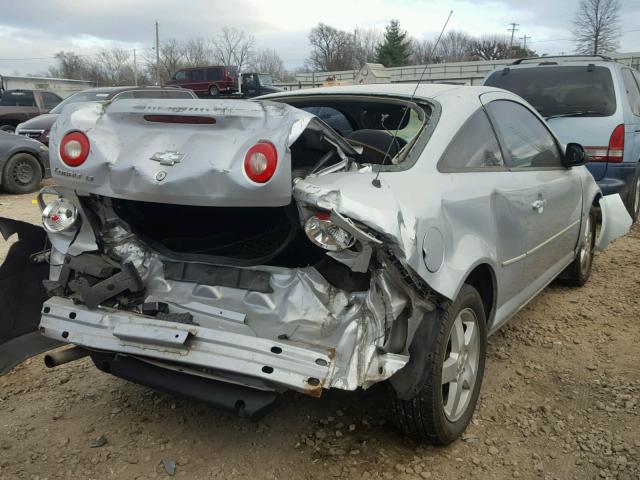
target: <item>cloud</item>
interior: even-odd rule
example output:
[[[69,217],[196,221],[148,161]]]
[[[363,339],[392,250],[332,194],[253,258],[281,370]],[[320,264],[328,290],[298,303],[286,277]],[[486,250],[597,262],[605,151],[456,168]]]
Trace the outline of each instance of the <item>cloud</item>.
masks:
[[[49,0],[44,4],[37,0],[3,2],[0,20],[0,59],[13,58],[48,57],[61,50],[72,50],[80,54],[89,54],[114,45],[142,50],[150,48],[155,40],[154,22],[159,21],[161,38],[186,38],[194,36],[212,37],[224,26],[233,26],[255,35],[258,48],[276,48],[289,68],[302,64],[308,53],[307,32],[320,21],[350,31],[357,27],[382,29],[393,18],[398,19],[404,29],[417,38],[435,38],[450,10],[455,10],[448,29],[463,30],[475,35],[499,33],[506,35],[510,22],[520,23],[517,38],[525,34],[531,37],[529,45],[541,53],[555,53],[572,50],[571,27],[577,4],[574,0],[539,0],[532,2],[517,0],[338,0],[307,1],[277,0],[235,0],[231,1],[209,0]],[[10,73],[17,69],[22,73],[45,71],[51,60],[29,61],[0,61],[0,73]],[[636,0],[622,0],[622,31],[637,29],[640,24],[640,3]],[[640,51],[640,32],[624,34],[621,40],[621,51]]]

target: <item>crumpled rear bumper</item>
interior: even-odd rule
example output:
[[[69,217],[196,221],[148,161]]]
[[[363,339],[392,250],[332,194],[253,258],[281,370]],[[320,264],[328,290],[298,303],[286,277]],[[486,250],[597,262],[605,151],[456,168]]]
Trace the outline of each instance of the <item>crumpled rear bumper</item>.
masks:
[[[206,376],[265,390],[278,390],[291,389],[318,397],[332,374],[334,352],[310,346],[302,348],[285,341],[255,337],[247,327],[247,334],[227,332],[220,329],[213,329],[191,324],[184,324],[150,318],[130,312],[102,307],[92,310],[61,297],[53,297],[44,304],[40,327],[44,335],[82,346],[90,350],[113,352],[148,360],[156,365],[165,364],[167,368]]]

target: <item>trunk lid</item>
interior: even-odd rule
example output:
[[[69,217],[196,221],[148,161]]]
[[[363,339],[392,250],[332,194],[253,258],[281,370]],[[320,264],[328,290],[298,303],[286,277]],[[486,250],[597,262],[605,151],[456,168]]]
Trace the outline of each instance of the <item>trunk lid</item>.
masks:
[[[133,99],[107,104],[91,103],[71,106],[60,116],[51,133],[51,166],[58,183],[82,191],[111,197],[172,204],[212,206],[284,206],[291,202],[291,154],[288,148],[307,127],[314,116],[285,104],[264,101],[254,102],[239,100],[191,100]],[[260,184],[249,181],[243,167],[246,152],[262,139],[274,144],[278,152],[278,162],[275,174],[268,182]],[[91,151],[88,158],[80,167],[69,167],[60,160],[59,145],[63,135],[74,130],[84,131],[89,138]],[[149,121],[149,114],[182,117],[197,116],[213,120],[214,124],[161,123]]]

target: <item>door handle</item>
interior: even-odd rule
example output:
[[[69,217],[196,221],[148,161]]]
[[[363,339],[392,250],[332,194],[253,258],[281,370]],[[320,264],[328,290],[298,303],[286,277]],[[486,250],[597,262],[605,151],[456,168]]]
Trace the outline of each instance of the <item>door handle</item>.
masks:
[[[538,213],[542,213],[547,202],[545,199],[538,199],[531,204],[533,209],[537,211]]]

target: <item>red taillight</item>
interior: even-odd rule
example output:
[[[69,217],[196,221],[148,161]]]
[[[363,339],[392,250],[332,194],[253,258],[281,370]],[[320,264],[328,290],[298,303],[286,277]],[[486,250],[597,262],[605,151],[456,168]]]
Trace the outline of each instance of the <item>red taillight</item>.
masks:
[[[274,174],[277,166],[277,152],[276,148],[271,142],[265,141],[261,141],[249,149],[245,157],[244,164],[244,169],[247,176],[251,181],[258,183],[264,183],[270,180]]]
[[[620,123],[613,131],[610,137],[609,144],[607,147],[601,146],[602,147],[592,146],[585,147],[585,151],[589,161],[598,162],[612,162],[617,163],[623,161],[625,136],[624,125]]]
[[[90,151],[90,145],[89,140],[85,134],[78,131],[68,133],[64,136],[60,144],[59,152],[62,160],[65,164],[71,167],[77,167],[84,163],[88,156]]]

